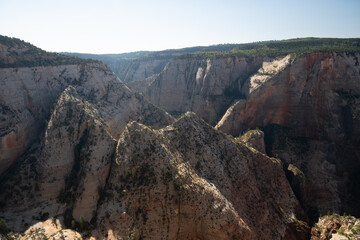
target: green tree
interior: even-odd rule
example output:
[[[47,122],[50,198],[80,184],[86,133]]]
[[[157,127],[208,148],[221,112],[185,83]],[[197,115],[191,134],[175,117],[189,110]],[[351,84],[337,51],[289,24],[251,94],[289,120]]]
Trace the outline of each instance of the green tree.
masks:
[[[76,229],[76,224],[75,220],[72,220],[71,223],[71,229],[75,229],[74,230]]]
[[[80,230],[83,231],[87,230],[88,228],[88,222],[85,221],[83,217],[84,216],[80,216]]]
[[[5,234],[8,232],[8,227],[6,221],[4,219],[0,218],[0,233]]]

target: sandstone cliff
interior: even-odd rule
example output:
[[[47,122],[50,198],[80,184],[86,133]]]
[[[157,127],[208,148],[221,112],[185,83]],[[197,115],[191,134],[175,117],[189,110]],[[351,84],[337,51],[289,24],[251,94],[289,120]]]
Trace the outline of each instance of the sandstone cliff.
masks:
[[[244,57],[230,57],[228,58],[196,59],[197,58],[173,59],[160,74],[155,79],[145,91],[145,96],[153,103],[163,108],[170,113],[178,115],[187,111],[193,111],[208,122],[214,124],[219,120],[234,99],[241,97],[246,98],[248,91],[246,88],[246,80],[262,66],[263,61],[263,57],[254,57],[250,58]]]
[[[80,222],[82,217],[92,230],[91,234],[97,238],[116,239],[132,235],[137,239],[266,239],[305,239],[308,228],[306,223],[299,220],[303,217],[301,208],[288,183],[279,160],[271,158],[241,143],[236,143],[234,139],[217,131],[200,119],[193,113],[188,113],[171,125],[159,130],[155,130],[134,122],[129,124],[121,135],[115,148],[115,141],[106,130],[106,124],[97,111],[90,103],[82,99],[73,87],[69,87],[61,95],[49,122],[44,138],[33,151],[28,152],[1,184],[0,205],[0,216],[4,217],[12,230],[23,230],[31,226],[24,235],[34,233],[49,235],[66,233],[60,229],[73,226],[73,221]],[[53,217],[61,220],[59,225],[50,225]],[[71,231],[65,234],[78,234]],[[112,157],[116,150],[116,158]],[[43,223],[37,222],[49,220]]]
[[[132,61],[124,73],[123,77],[120,79],[126,83],[130,83],[136,81],[140,81],[145,79],[155,74],[157,74],[161,72],[169,61],[171,60],[166,58],[164,59],[152,59],[136,60]]]
[[[20,67],[12,68],[0,68],[0,114],[0,174],[10,167],[40,135],[59,95],[67,86],[72,85],[89,101],[98,109],[100,114],[106,122],[113,137],[117,137],[129,121],[134,120],[156,126],[164,126],[172,122],[172,117],[165,112],[144,100],[142,96],[134,93],[127,87],[104,65],[100,63],[84,63],[76,65],[60,65],[45,66]],[[2,56],[0,60],[9,61],[10,47],[2,45]],[[16,66],[21,65],[26,58],[19,53],[15,59]],[[30,62],[34,64],[41,64],[41,55],[37,62]],[[49,58],[44,52],[44,59]]]
[[[130,123],[122,134],[117,145],[116,162],[112,167],[104,196],[97,213],[99,230],[97,234],[102,235],[106,234],[111,240],[124,237],[130,227],[137,238],[146,239],[270,239],[289,239],[298,237],[307,230],[306,224],[296,218],[298,203],[286,179],[280,162],[240,143],[235,143],[234,139],[218,132],[201,120],[194,113],[187,113],[171,125],[157,131],[137,123]],[[297,234],[294,225],[299,226]]]
[[[39,220],[45,220],[50,217],[63,216],[64,223],[69,227],[73,218],[79,221],[81,215],[87,222],[93,218],[100,195],[100,190],[104,188],[106,180],[114,154],[116,142],[107,131],[107,126],[97,110],[88,102],[81,98],[73,87],[68,87],[61,95],[50,118],[45,134],[40,143],[31,150],[26,153],[1,183],[0,206],[0,215],[6,219],[11,229],[19,231]]]
[[[299,189],[298,195],[300,200],[304,203],[310,216],[316,216],[320,213],[324,214],[329,210],[340,212],[344,211],[359,214],[358,200],[360,195],[358,190],[360,185],[358,178],[360,166],[359,161],[360,105],[360,77],[359,54],[333,53],[311,53],[298,57],[282,71],[265,82],[250,94],[247,100],[240,101],[232,106],[217,125],[217,129],[236,136],[246,129],[260,127],[264,130],[267,153],[273,156],[278,156],[287,164],[292,164],[299,168],[306,175],[307,189]]]
[[[318,216],[330,210],[340,212],[345,211],[357,216],[359,212],[359,180],[360,80],[359,54],[323,52],[299,55],[286,53],[280,57],[267,57],[263,54],[209,54],[199,58],[195,55],[173,59],[162,72],[137,83],[144,95],[133,92],[104,65],[98,62],[85,62],[55,54],[50,54],[20,41],[8,42],[0,38],[0,118],[0,217],[6,220],[11,230],[26,232],[16,237],[79,238],[79,232],[101,239],[135,238],[145,239],[309,239],[308,217],[315,223]],[[348,223],[358,226],[356,218],[345,218],[340,227],[332,220],[321,219],[312,231],[314,239],[328,237],[334,226],[348,234],[354,230]],[[169,114],[149,102],[145,98],[177,115],[192,109],[213,126],[222,117],[215,129],[192,113],[186,113],[175,122]],[[143,76],[147,66],[133,67],[133,76]],[[264,131],[251,130],[236,139],[217,130],[237,136],[245,130],[258,127]]]

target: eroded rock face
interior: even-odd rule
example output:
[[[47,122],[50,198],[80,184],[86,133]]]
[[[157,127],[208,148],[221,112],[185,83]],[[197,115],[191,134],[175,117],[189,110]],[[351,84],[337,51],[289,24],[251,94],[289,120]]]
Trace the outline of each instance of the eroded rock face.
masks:
[[[264,59],[264,62],[262,63],[262,67],[258,69],[258,71],[250,77],[248,82],[249,86],[249,94],[258,88],[268,80],[272,77],[284,70],[293,60],[294,56],[295,55],[287,55],[287,56],[274,59]]]
[[[243,125],[242,130],[254,125],[261,126],[265,126],[271,124],[275,124],[287,127],[292,127],[297,135],[305,137],[324,138],[324,139],[335,140],[338,136],[336,131],[344,131],[341,109],[347,106],[352,110],[351,118],[355,119],[359,118],[359,110],[357,106],[359,86],[359,66],[356,60],[360,55],[351,55],[331,53],[319,53],[317,54],[309,54],[298,58],[282,72],[263,84],[262,87],[252,93],[246,103],[246,107],[240,105],[238,110],[242,111],[237,118],[238,125]],[[221,130],[228,122],[224,122],[219,127]],[[237,136],[241,131],[236,132],[234,131],[230,133]]]
[[[90,222],[93,236],[100,238],[117,239],[133,235],[137,239],[268,239],[268,235],[275,239],[293,239],[296,235],[295,225],[305,226],[301,231],[305,236],[307,231],[306,224],[298,219],[301,214],[301,209],[286,179],[279,160],[273,159],[241,143],[236,143],[234,139],[217,131],[192,113],[188,113],[173,124],[159,130],[155,130],[135,122],[129,124],[121,135],[116,147],[116,142],[107,131],[106,122],[100,117],[99,112],[92,104],[81,98],[74,87],[68,87],[61,95],[48,124],[44,139],[18,163],[1,183],[0,206],[0,215],[5,219],[12,230],[24,230],[31,226],[32,231],[24,232],[49,235],[66,234],[60,228],[71,227],[73,220]],[[45,226],[53,217],[60,218],[62,224],[59,228],[53,224],[51,229]],[[67,234],[78,234],[71,231]]]
[[[262,66],[264,58],[260,57],[247,58],[243,57],[233,57],[231,58],[193,59],[174,59],[165,67],[164,71],[160,73],[145,91],[145,95],[152,103],[163,108],[170,113],[178,115],[187,111],[192,111],[196,113],[205,120],[211,124],[215,124],[221,117],[232,102],[239,97],[245,98],[250,90],[246,80]]]
[[[3,172],[21,156],[34,140],[38,138],[41,131],[45,124],[45,120],[49,118],[50,112],[57,97],[65,87],[66,85],[71,84],[71,79],[66,79],[61,77],[61,72],[65,69],[69,69],[69,71],[78,72],[77,66],[59,66],[57,67],[12,68],[0,69],[0,83],[2,87],[0,90],[0,96],[1,116],[2,120],[0,124],[1,133],[0,142],[1,146],[0,161],[0,173]],[[73,74],[74,79],[80,76],[77,74]],[[60,77],[55,80],[54,77]]]
[[[70,226],[72,218],[79,221],[81,215],[87,222],[92,219],[96,210],[101,191],[104,188],[114,154],[116,142],[107,131],[106,123],[100,116],[98,111],[88,102],[82,99],[73,87],[68,87],[61,95],[56,105],[47,127],[45,134],[38,147],[34,147],[34,151],[28,152],[1,183],[1,191],[0,198],[1,204],[0,213],[7,221],[11,229],[18,231],[32,225],[37,221],[60,215],[64,218],[65,225]]]
[[[265,149],[264,137],[264,133],[260,130],[259,129],[255,129],[253,130],[249,130],[241,136],[235,140],[242,142],[247,145],[247,146],[252,147],[261,152],[265,154],[266,154]]]
[[[0,216],[5,218],[12,230],[18,231],[28,229],[24,236],[33,237],[33,232],[61,239],[73,221],[86,221],[95,237],[114,239],[124,238],[153,239],[309,239],[309,229],[301,205],[313,220],[321,213],[331,210],[358,213],[360,192],[359,168],[360,92],[359,87],[360,71],[357,54],[316,53],[294,58],[290,55],[276,59],[261,57],[242,57],[203,59],[174,59],[161,73],[134,84],[153,102],[176,114],[192,109],[213,125],[228,109],[216,128],[236,136],[249,128],[260,127],[265,133],[265,145],[263,131],[251,131],[236,139],[217,131],[192,113],[187,113],[174,123],[171,116],[145,99],[142,94],[134,93],[101,63],[90,63],[36,67],[0,68],[0,154]],[[12,50],[0,45],[1,64],[21,64],[21,58],[8,58]],[[132,76],[145,77],[149,67],[134,68]],[[69,229],[67,237],[78,238],[78,233]],[[62,226],[49,222],[52,217],[59,218]],[[265,152],[270,156],[277,156],[283,161],[268,157]],[[34,56],[30,56],[27,63],[33,63]],[[14,167],[7,170],[18,159]],[[52,58],[58,61],[56,53]]]
[[[168,124],[172,121],[172,117],[167,113],[144,100],[142,96],[134,93],[125,85],[105,66],[99,63],[88,63],[90,64],[73,65],[51,66],[46,67],[0,68],[0,83],[2,87],[0,90],[0,117],[2,120],[0,123],[0,174],[11,166],[39,136],[46,125],[46,121],[49,117],[59,95],[66,87],[70,85],[74,86],[81,95],[98,109],[100,114],[106,122],[113,137],[118,137],[128,121],[133,120],[156,126],[164,126]]]
[[[155,74],[143,80],[139,80],[126,83],[132,90],[136,92],[143,93],[143,95],[146,91],[146,90],[151,84],[158,76],[160,74]]]
[[[105,197],[98,210],[98,218],[99,234],[106,234],[112,239],[124,237],[130,227],[137,238],[158,239],[270,239],[292,238],[288,227],[301,221],[296,219],[296,210],[298,203],[285,177],[280,162],[233,140],[232,138],[218,132],[197,117],[192,113],[188,113],[173,124],[160,130],[154,130],[137,123],[130,123],[122,134],[117,144],[116,163],[112,167],[105,193]]]
[[[358,176],[360,167],[359,155],[360,111],[360,77],[359,54],[331,53],[312,53],[297,58],[281,72],[265,82],[250,94],[246,102],[238,103],[232,107],[218,124],[217,129],[231,134],[235,136],[248,128],[260,127],[264,130],[267,153],[273,156],[277,155],[287,164],[293,164],[303,172],[309,182],[306,196],[302,196],[305,200],[309,215],[316,216],[320,213],[324,214],[329,210],[351,212],[358,215],[359,204],[357,200],[360,195],[358,190],[359,184]]]
[[[122,79],[122,81],[123,81],[127,83],[144,80],[149,77],[155,74],[157,74],[161,72],[169,61],[169,59],[152,59],[154,60],[148,59],[150,60],[139,60],[131,62],[131,63],[126,70]]]

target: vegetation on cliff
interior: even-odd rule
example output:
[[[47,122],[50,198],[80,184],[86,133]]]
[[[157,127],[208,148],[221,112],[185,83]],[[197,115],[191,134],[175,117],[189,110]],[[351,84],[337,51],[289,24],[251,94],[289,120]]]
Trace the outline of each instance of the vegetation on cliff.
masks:
[[[350,215],[345,214],[342,216],[336,213],[331,213],[333,214],[328,213],[327,215],[320,217],[318,222],[314,226],[311,231],[312,235],[311,240],[332,239],[344,239],[355,240],[360,238],[360,220]]]
[[[305,53],[322,52],[347,52],[349,53],[360,52],[360,38],[348,39],[326,38],[296,38],[298,39],[293,39],[278,41],[272,41],[258,42],[238,45],[229,51],[213,51],[197,53],[191,53],[179,56],[179,58],[197,58],[201,59],[206,58],[230,57],[237,56],[267,56],[271,57],[284,56],[288,54],[295,54],[300,55]]]
[[[272,57],[285,56],[289,54],[293,54],[300,55],[305,53],[318,52],[347,52],[349,53],[360,52],[360,38],[347,39],[329,38],[298,38],[278,41],[267,41],[239,44],[220,44],[208,46],[200,46],[177,49],[171,49],[160,51],[142,51],[117,54],[92,54],[70,53],[63,53],[67,55],[78,57],[84,59],[92,59],[103,62],[108,65],[119,78],[126,82],[130,82],[134,80],[140,80],[136,78],[132,79],[131,77],[134,73],[134,68],[140,71],[145,71],[140,66],[147,66],[153,71],[153,75],[161,72],[166,64],[175,58],[186,59],[188,58],[193,59],[219,58],[226,57],[243,56],[247,57],[252,56],[267,56]],[[154,60],[161,61],[161,63],[151,67],[150,66],[154,64]],[[146,69],[147,73],[149,73],[149,69]],[[150,77],[146,75],[144,78]]]
[[[83,59],[75,57],[63,55],[58,53],[47,52],[41,49],[36,47],[31,44],[16,38],[12,38],[0,35],[0,68],[30,67],[41,66],[71,65],[76,64],[84,63],[97,62],[96,60],[90,59]]]

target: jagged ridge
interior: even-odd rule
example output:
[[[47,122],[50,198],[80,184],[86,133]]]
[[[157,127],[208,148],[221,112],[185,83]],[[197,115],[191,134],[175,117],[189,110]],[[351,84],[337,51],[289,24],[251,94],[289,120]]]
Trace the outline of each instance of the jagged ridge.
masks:
[[[123,237],[130,225],[134,227],[137,238],[158,239],[165,237],[171,239],[267,239],[269,235],[274,239],[285,237],[292,238],[290,225],[299,223],[295,216],[297,202],[284,175],[280,162],[269,158],[255,150],[234,142],[232,138],[216,131],[193,113],[187,113],[169,127],[158,130],[153,130],[143,125],[136,123],[129,124],[118,141],[116,163],[111,169],[106,196],[98,211],[99,225],[103,234],[108,233],[113,239]]]

